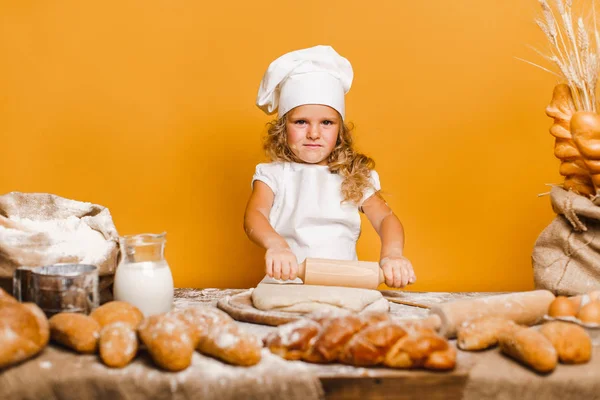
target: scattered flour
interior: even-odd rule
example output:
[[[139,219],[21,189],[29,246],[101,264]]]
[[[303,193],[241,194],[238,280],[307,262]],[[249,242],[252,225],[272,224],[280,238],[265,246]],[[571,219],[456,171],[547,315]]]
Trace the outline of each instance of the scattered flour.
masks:
[[[41,361],[39,364],[40,368],[44,369],[48,369],[52,368],[53,365],[52,364],[50,361]]]

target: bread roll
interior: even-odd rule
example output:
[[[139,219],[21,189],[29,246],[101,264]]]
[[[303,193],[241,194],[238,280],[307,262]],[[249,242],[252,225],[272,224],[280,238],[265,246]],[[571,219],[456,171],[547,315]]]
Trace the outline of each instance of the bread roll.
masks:
[[[201,353],[215,357],[230,364],[246,366],[255,365],[260,361],[262,346],[258,338],[251,334],[244,332],[239,326],[228,314],[214,307],[193,307],[172,313],[183,319],[192,327],[192,335],[198,335],[197,348]]]
[[[577,318],[583,322],[591,324],[596,324],[600,323],[600,303],[599,299],[594,301],[591,301],[582,307],[577,314]],[[600,180],[600,174],[599,177]]]
[[[168,314],[173,317],[178,319],[185,323],[188,327],[188,333],[193,344],[193,347],[196,348],[201,338],[205,333],[207,328],[206,324],[202,324],[203,320],[201,321],[195,320],[193,312],[188,312],[187,309],[179,309],[177,310],[173,310]]]
[[[138,333],[141,340],[146,346],[154,362],[160,367],[169,371],[179,371],[188,367],[191,363],[194,350],[194,345],[189,333],[191,328],[188,324],[179,318],[167,313],[152,316],[143,320],[138,329]]]
[[[585,329],[572,323],[558,321],[554,321],[545,324],[540,328],[540,332],[550,341],[556,350],[560,361],[567,364],[571,364],[586,363],[591,359],[592,345],[590,338]]]
[[[558,358],[557,353],[551,342],[541,333],[532,328],[518,327],[520,328],[504,331],[500,334],[499,339],[500,348],[502,352],[530,367],[538,372],[545,373],[553,371],[557,364]]]
[[[89,316],[93,318],[99,323],[101,327],[118,322],[127,324],[133,328],[137,328],[144,318],[143,313],[136,307],[126,302],[120,301],[113,301],[106,303],[94,310]]]
[[[0,289],[0,304],[3,302],[14,303],[18,303],[18,301],[1,288]]]
[[[49,322],[44,312],[34,303],[21,303],[35,318],[37,322],[38,326],[39,341],[37,342],[41,347],[45,347],[48,343],[50,338],[50,329]]]
[[[49,320],[51,339],[55,342],[81,353],[88,353],[86,354],[96,353],[98,346],[98,341],[100,334],[101,327],[96,320],[87,315],[76,313],[63,313],[52,316]]]
[[[99,349],[100,357],[107,366],[115,368],[123,368],[131,362],[137,353],[138,347],[138,340],[136,332],[128,323],[117,322],[103,327],[100,334],[99,345]]]
[[[40,352],[47,344],[49,336],[48,322],[43,312],[34,303],[26,303],[22,304],[10,299],[15,299],[7,295],[0,302],[0,369],[7,367],[25,360],[32,357]]]
[[[552,317],[574,317],[577,313],[579,308],[577,305],[575,300],[572,300],[564,296],[557,296],[550,305],[548,311],[548,315]]]
[[[489,316],[475,319],[464,323],[458,328],[457,337],[457,346],[463,350],[482,350],[497,345],[500,334],[508,330],[514,329],[518,326],[512,321],[501,317]]]

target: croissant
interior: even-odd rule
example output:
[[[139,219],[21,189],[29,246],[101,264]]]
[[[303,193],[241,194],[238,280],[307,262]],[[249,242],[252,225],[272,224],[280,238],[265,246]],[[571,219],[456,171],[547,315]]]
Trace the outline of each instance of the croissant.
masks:
[[[356,366],[370,366],[383,365],[393,368],[422,368],[434,370],[449,370],[454,368],[456,363],[456,349],[431,329],[416,323],[402,323],[393,320],[385,313],[374,313],[365,315],[352,314],[340,316],[312,316],[280,326],[278,330],[271,333],[265,337],[264,344],[272,353],[289,360],[301,360],[314,363],[329,363],[336,362]]]

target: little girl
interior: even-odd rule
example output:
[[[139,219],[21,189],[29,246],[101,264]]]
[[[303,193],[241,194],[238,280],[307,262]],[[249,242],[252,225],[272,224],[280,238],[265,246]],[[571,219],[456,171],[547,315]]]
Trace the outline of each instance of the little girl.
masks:
[[[262,80],[257,97],[257,105],[268,114],[278,111],[279,118],[271,123],[263,146],[272,162],[258,165],[252,181],[253,189],[245,211],[244,227],[249,239],[265,249],[266,273],[269,278],[300,281],[297,277],[298,263],[309,257],[345,260],[357,260],[356,245],[361,229],[360,211],[365,214],[381,239],[380,265],[384,273],[386,284],[391,287],[403,287],[416,280],[411,262],[403,256],[404,236],[402,224],[378,192],[381,186],[372,159],[354,150],[351,131],[345,123],[344,95],[349,91],[354,73],[349,62],[328,46],[317,46],[292,52],[282,56],[271,63]]]

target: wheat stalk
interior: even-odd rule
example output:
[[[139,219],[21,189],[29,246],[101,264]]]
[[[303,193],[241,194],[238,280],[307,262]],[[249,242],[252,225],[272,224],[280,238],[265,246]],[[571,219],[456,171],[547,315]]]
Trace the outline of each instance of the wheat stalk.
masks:
[[[532,62],[520,59],[553,74],[560,76],[570,87],[576,111],[597,111],[596,90],[597,82],[600,71],[600,35],[596,25],[595,4],[592,0],[593,28],[587,27],[582,16],[574,19],[572,8],[573,0],[555,0],[555,9],[545,0],[538,0],[542,10],[543,19],[538,17],[535,21],[548,40],[550,47],[550,55],[545,55],[538,51],[544,58],[556,66],[559,72],[557,73]]]

